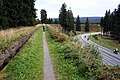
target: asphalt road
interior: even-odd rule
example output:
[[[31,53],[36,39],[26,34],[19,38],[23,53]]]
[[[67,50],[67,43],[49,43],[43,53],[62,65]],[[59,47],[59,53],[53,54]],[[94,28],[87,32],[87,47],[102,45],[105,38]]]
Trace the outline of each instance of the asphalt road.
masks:
[[[101,54],[102,59],[104,64],[112,66],[120,66],[120,53],[117,54],[113,53],[113,50],[111,50],[102,46],[99,45],[95,43],[90,40],[88,40],[89,35],[100,34],[100,32],[93,32],[95,33],[91,33],[81,34],[74,37],[79,40],[83,43],[82,46],[83,47],[85,47],[87,45],[91,45],[97,48]]]

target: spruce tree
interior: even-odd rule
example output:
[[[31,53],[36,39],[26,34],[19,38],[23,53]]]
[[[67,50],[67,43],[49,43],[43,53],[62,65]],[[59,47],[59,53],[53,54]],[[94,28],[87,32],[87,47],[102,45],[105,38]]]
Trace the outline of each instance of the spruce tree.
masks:
[[[50,21],[52,25],[53,23],[53,19],[51,17]]]
[[[69,32],[74,30],[74,19],[73,14],[71,9],[70,8],[67,12],[67,31]]]
[[[104,26],[103,23],[104,22],[103,19],[104,21],[103,17],[101,17],[100,24],[100,26],[104,27],[102,26]]]
[[[66,9],[67,5],[65,3],[63,4],[62,5],[62,6],[60,10],[59,17],[59,23],[61,24],[63,32],[66,32],[67,30],[67,10]]]
[[[76,31],[81,31],[81,24],[79,15],[78,14],[76,21]]]
[[[67,13],[67,17],[66,21],[67,19],[67,24],[66,25],[67,31],[71,32],[69,31],[71,31],[70,22],[70,11],[68,9]]]
[[[120,24],[120,4],[119,4],[117,9],[115,9],[111,14],[109,9],[109,11],[106,11],[103,22],[103,32],[108,35],[109,31],[110,33],[110,35],[115,38],[120,42],[120,26],[119,28]]]
[[[110,10],[108,11],[106,11],[103,24],[104,25],[103,28],[103,33],[106,35],[108,35],[108,31],[109,33],[111,29],[110,24],[111,24],[110,19]]]
[[[33,23],[37,20],[35,20],[36,16],[36,9],[34,8],[35,4],[34,5],[35,1],[36,0],[0,0],[0,26],[2,26],[2,28],[5,28],[9,26],[10,27],[25,26],[30,26],[35,24]]]
[[[115,22],[115,36],[118,40],[120,44],[120,5],[119,3],[118,8],[116,12],[116,16],[115,19],[116,17]]]
[[[69,19],[70,23],[70,31],[73,31],[74,29],[74,19],[72,10],[70,8],[69,12],[70,20]]]
[[[41,23],[44,24],[42,23],[47,23],[47,13],[45,9],[43,9],[39,12],[41,12]]]
[[[85,26],[85,32],[89,32],[89,21],[87,16]]]
[[[3,0],[0,0],[0,31],[2,28],[2,19],[3,15],[1,14],[3,14],[2,10],[3,12]]]
[[[58,19],[55,19],[54,22],[54,24],[58,24],[59,23]]]

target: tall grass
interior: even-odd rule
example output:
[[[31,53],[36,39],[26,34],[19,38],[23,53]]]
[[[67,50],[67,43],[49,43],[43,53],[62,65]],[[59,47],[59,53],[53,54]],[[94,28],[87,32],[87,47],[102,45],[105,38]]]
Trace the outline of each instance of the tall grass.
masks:
[[[81,42],[79,42],[71,38],[66,38],[68,39],[63,42],[55,41],[54,38],[51,38],[51,34],[53,31],[52,32],[47,34],[47,39],[50,51],[54,65],[56,76],[56,80],[105,80],[118,79],[120,78],[119,74],[120,74],[119,70],[120,68],[118,67],[112,67],[112,68],[109,66],[103,64],[99,53],[98,51],[93,48],[95,47],[89,47],[89,46],[85,48],[81,48]]]
[[[42,37],[42,29],[39,28],[38,30],[30,39],[18,53],[14,59],[4,68],[6,69],[2,69],[4,70],[0,72],[0,77],[1,77],[0,79],[13,80],[43,80],[43,52]]]
[[[90,24],[89,26],[90,32],[97,32],[101,31],[101,26],[98,24]],[[85,32],[85,24],[82,24],[81,27],[81,31],[84,32]]]
[[[0,53],[8,47],[13,44],[13,43],[21,38],[27,34],[28,34],[36,28],[38,27],[22,27],[20,28],[14,28],[5,30],[1,30],[0,33]]]

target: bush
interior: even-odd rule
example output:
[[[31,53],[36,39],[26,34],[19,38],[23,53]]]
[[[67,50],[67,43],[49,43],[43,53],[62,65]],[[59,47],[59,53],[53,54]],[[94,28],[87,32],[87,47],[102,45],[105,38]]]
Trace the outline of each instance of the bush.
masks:
[[[67,38],[68,37],[64,34],[59,32],[52,32],[51,37],[57,42],[64,42]]]
[[[97,41],[98,39],[97,35],[93,35],[93,36]]]
[[[57,42],[65,42],[63,41],[67,40],[67,35],[62,33],[58,30],[59,28],[54,29],[55,25],[54,27],[50,26],[47,26],[47,29],[49,33],[51,38],[52,38]]]
[[[58,72],[58,73],[57,77],[58,76],[62,75],[62,79],[60,76],[61,79],[70,80],[109,80],[114,79],[114,80],[119,78],[119,75],[120,71],[116,71],[120,69],[118,67],[115,72],[115,69],[111,70],[111,68],[110,67],[103,64],[99,53],[94,47],[87,46],[89,47],[81,48],[81,45],[82,47],[81,43],[76,40],[72,39],[74,38],[67,37],[67,40],[64,39],[63,36],[65,37],[66,35],[62,33],[54,31],[52,29],[50,30],[49,31],[50,35],[52,38],[53,39],[51,45],[55,47],[51,48],[52,49],[52,53],[56,56],[53,58],[58,59],[55,62],[55,66],[58,66],[54,68],[56,68],[56,72]],[[97,39],[97,35],[93,36]],[[57,41],[59,42],[54,42],[55,39]],[[62,41],[62,43],[58,43],[60,42]]]
[[[86,80],[97,80],[104,79],[108,78],[106,79],[111,79],[111,77],[109,75],[112,73],[110,72],[111,73],[107,72],[110,70],[109,67],[103,65],[102,62],[101,58],[98,51],[95,50],[94,47],[89,47],[89,46],[83,49],[73,44],[73,41],[69,41],[71,42],[67,41],[66,43],[66,41],[61,44],[64,46],[59,46],[58,48],[57,44],[58,45],[57,43],[56,48],[57,46],[56,50],[59,55],[59,57],[64,57],[62,58],[65,62],[66,63],[73,66],[73,67],[69,68],[71,71],[72,72],[68,72],[66,73],[72,76],[73,75],[73,71],[75,76],[76,75],[80,75],[78,76]],[[74,73],[73,69],[74,71],[74,67],[75,68],[76,71]],[[67,66],[65,70],[68,70],[68,67]],[[64,62],[63,65],[65,65]]]

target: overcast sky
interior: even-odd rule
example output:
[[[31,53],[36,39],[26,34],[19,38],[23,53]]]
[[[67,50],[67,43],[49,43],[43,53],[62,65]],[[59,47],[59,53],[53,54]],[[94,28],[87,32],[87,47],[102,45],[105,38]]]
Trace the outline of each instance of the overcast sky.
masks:
[[[37,15],[39,19],[40,17],[40,11],[41,9],[45,9],[47,12],[47,17],[50,18],[58,18],[59,12],[60,9],[63,3],[66,3],[67,7],[68,10],[71,6],[71,9],[73,13],[74,17],[77,17],[78,14],[80,17],[84,17],[97,16],[104,16],[105,12],[105,11],[110,9],[112,11],[119,6],[117,5],[120,4],[120,0],[36,0],[35,4],[35,8],[39,10],[37,10]]]

